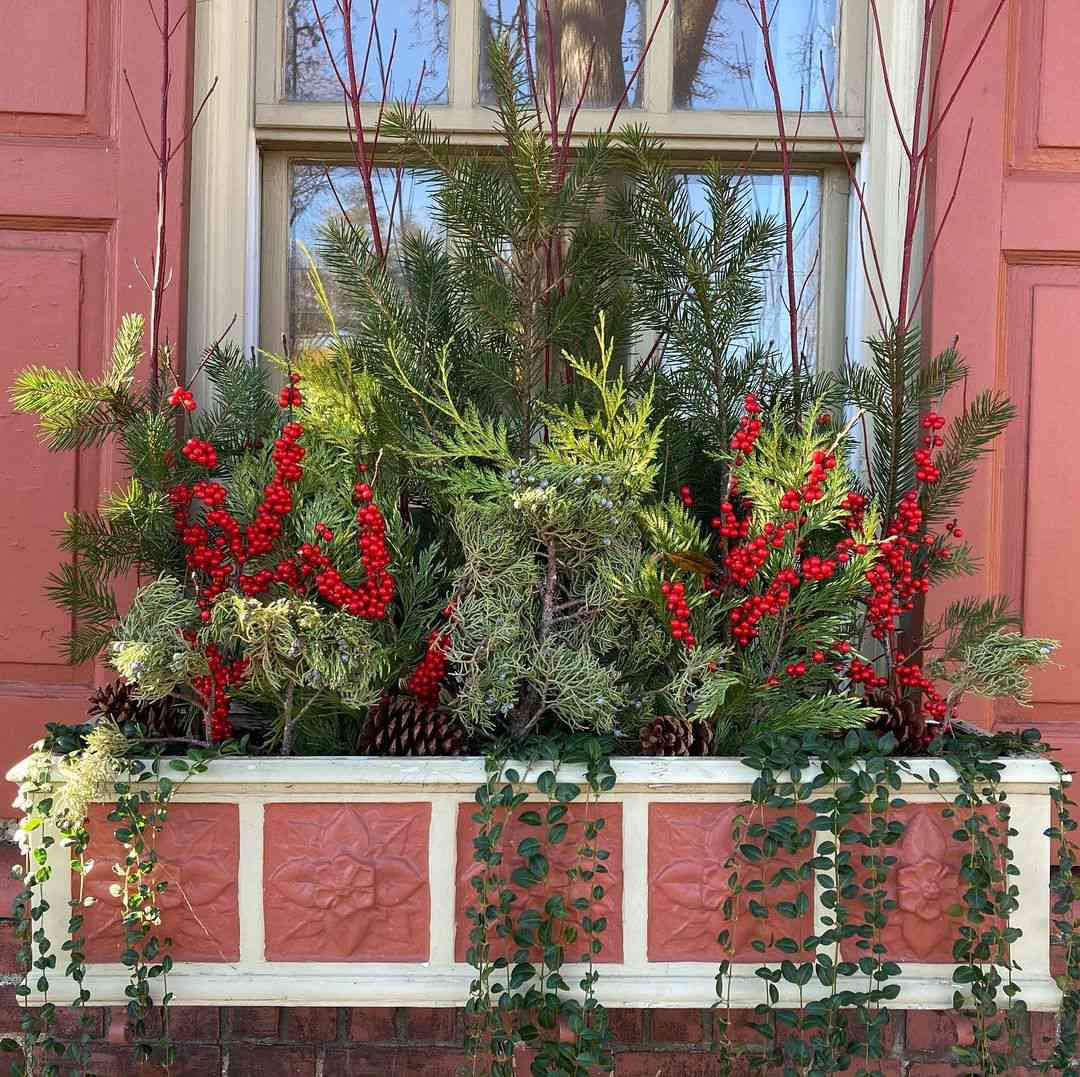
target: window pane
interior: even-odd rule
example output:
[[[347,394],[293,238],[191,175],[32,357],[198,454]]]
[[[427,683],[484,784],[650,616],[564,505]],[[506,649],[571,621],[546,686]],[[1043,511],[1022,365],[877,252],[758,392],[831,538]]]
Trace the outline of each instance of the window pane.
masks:
[[[311,345],[324,337],[327,331],[326,319],[316,299],[308,278],[309,254],[319,264],[318,248],[323,224],[333,218],[341,218],[343,209],[354,226],[366,232],[371,231],[358,172],[352,165],[325,165],[317,163],[294,163],[290,175],[288,276],[289,298],[289,337],[295,346]],[[417,180],[414,173],[402,170],[400,190],[395,196],[398,174],[394,168],[376,169],[373,177],[382,235],[390,241],[390,264],[393,269],[402,237],[415,230],[429,231],[432,227],[431,187]],[[327,290],[340,329],[349,329],[348,312],[329,273],[322,272],[322,281]]]
[[[537,39],[537,0],[526,0],[525,9],[529,47],[534,73],[543,68],[543,80],[548,78],[548,41],[555,39],[557,53],[556,86],[560,88],[566,108],[576,101],[592,55],[592,64],[588,91],[582,103],[587,107],[613,107],[621,100],[643,50],[643,0],[562,0],[562,4],[550,3],[551,19],[550,33],[542,13]],[[490,104],[494,99],[487,72],[486,46],[489,39],[508,32],[519,43],[521,38],[520,0],[482,0],[480,35],[482,49],[479,92],[481,103]],[[624,107],[639,107],[641,98],[642,77],[640,73],[632,86]]]
[[[746,0],[677,0],[676,19],[673,100],[676,108],[702,109],[773,110],[773,97],[765,71],[761,32]],[[784,108],[794,111],[823,112],[827,107],[820,66],[822,62],[831,88],[834,84],[839,0],[788,0],[784,3],[766,0],[772,16],[771,33],[772,49]]]
[[[819,175],[798,174],[792,177],[792,206],[795,217],[795,275],[800,327],[800,351],[809,365],[815,365],[817,354],[819,292],[820,279],[819,264],[822,181]],[[763,284],[764,300],[758,324],[751,336],[758,340],[772,343],[776,350],[790,361],[790,331],[786,300],[786,257],[782,247],[772,262]],[[746,179],[754,210],[783,221],[783,189],[781,175],[749,174]],[[700,178],[687,176],[691,208],[707,220],[708,205]]]
[[[364,100],[381,100],[384,75],[389,65],[388,98],[412,100],[423,68],[420,101],[430,104],[445,104],[448,100],[448,73],[449,0],[391,0],[378,6],[378,40],[372,42],[364,87]],[[334,71],[311,0],[285,0],[284,92],[286,99],[302,101],[340,101],[342,90]],[[355,0],[352,17],[353,49],[358,80],[361,76],[368,47],[371,20],[368,0]],[[316,0],[342,76],[346,74],[342,17],[335,0]],[[391,46],[395,51],[390,65]]]

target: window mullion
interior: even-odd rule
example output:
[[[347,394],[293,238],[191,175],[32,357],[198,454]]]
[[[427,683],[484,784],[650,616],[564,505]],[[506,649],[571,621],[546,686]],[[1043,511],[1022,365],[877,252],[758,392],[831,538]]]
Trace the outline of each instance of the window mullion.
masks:
[[[674,23],[677,0],[672,0],[668,10],[657,24],[662,6],[662,0],[648,0],[646,7],[646,17],[643,29],[643,44],[647,43],[649,35],[656,25],[656,33],[643,67],[644,89],[644,112],[666,114],[671,111],[673,95],[674,45]]]
[[[479,0],[450,0],[452,18],[449,51],[450,87],[449,97],[451,107],[457,110],[473,108],[476,100],[479,77],[480,47],[479,34]]]

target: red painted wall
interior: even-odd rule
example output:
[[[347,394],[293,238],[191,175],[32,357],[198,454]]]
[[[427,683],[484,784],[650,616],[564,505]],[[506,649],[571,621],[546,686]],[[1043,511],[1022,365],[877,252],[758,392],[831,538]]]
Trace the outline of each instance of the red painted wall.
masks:
[[[0,515],[0,722],[0,774],[22,756],[48,720],[80,720],[97,674],[92,666],[70,668],[59,655],[56,645],[64,630],[63,617],[46,599],[42,581],[60,560],[53,535],[68,509],[94,507],[100,492],[113,484],[116,463],[107,452],[53,456],[38,445],[30,418],[13,415],[6,393],[16,371],[30,364],[77,368],[92,375],[101,369],[121,315],[129,311],[147,312],[148,297],[134,262],[148,272],[155,225],[156,168],[121,76],[126,67],[144,112],[156,122],[160,99],[160,54],[153,46],[157,35],[147,4],[129,0],[37,0],[32,4],[4,4],[0,48],[0,419],[4,428],[0,484],[7,498]],[[185,164],[182,153],[174,160],[174,198],[168,220],[174,286],[168,291],[163,323],[173,341],[179,340],[182,323]],[[188,109],[192,37],[187,26],[174,36],[173,111],[179,133]],[[0,782],[0,815],[9,813],[14,786]],[[173,0],[174,18],[183,5]]]
[[[986,593],[1007,592],[1022,610],[1024,632],[1060,639],[1059,665],[1035,678],[1035,707],[1030,711],[1014,706],[983,706],[976,715],[1005,729],[1040,724],[1049,740],[1062,746],[1068,763],[1080,767],[1080,577],[1076,565],[1076,527],[1080,517],[1080,368],[1076,359],[1080,334],[1080,71],[1075,54],[1080,38],[1080,6],[1073,0],[1010,0],[946,123],[934,164],[935,208],[927,226],[934,228],[951,193],[968,124],[973,123],[971,145],[958,199],[934,261],[929,313],[931,344],[937,350],[957,336],[972,371],[971,390],[999,386],[1015,400],[1021,414],[989,465],[983,468],[960,519],[986,562],[975,584]],[[956,4],[953,49],[943,58],[944,85],[955,83],[995,3],[991,0]],[[972,588],[966,579],[954,588],[953,597]]]

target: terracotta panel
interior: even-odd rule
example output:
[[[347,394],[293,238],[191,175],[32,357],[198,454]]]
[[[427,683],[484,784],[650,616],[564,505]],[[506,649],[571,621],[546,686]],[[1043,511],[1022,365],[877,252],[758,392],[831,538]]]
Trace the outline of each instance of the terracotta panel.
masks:
[[[608,925],[600,937],[602,949],[596,961],[620,963],[623,959],[622,901],[623,897],[622,804],[604,804],[592,807],[593,817],[604,818],[598,845],[611,853],[605,862],[608,872],[591,882],[568,880],[567,873],[578,861],[576,850],[584,839],[585,809],[584,804],[571,804],[563,822],[569,823],[569,830],[561,843],[552,846],[542,841],[543,851],[550,864],[547,887],[542,890],[519,891],[523,900],[522,908],[541,910],[548,897],[560,893],[569,909],[574,900],[588,896],[589,889],[598,883],[604,887],[604,897],[593,902],[590,914],[593,918],[606,917]],[[472,881],[482,870],[473,857],[473,841],[480,828],[473,818],[477,805],[469,803],[459,806],[458,828],[455,956],[458,961],[465,961],[472,925],[467,915],[468,908],[475,905],[477,896]],[[523,823],[516,816],[504,830],[504,869],[507,876],[526,861],[516,853],[523,839],[541,837],[543,828]],[[567,961],[578,961],[588,944],[581,941],[567,946]],[[543,816],[547,802],[526,803],[519,811],[539,810]]]
[[[765,920],[751,915],[745,899],[734,906],[734,917],[726,921],[722,907],[731,894],[729,883],[733,871],[739,871],[743,882],[761,878],[761,870],[740,856],[735,866],[726,866],[735,849],[731,831],[737,816],[747,816],[748,806],[737,803],[652,803],[649,808],[648,867],[649,882],[647,956],[650,961],[697,961],[715,963],[729,956],[717,941],[722,931],[731,931],[735,961],[752,961],[786,956],[773,946],[774,941],[787,936],[799,940],[812,932],[813,901],[806,915],[791,919],[774,916]],[[780,901],[794,901],[802,888],[809,896],[812,884],[784,883],[754,898],[772,908]],[[769,875],[780,866],[794,866],[799,861],[782,854],[770,859]],[[754,941],[766,943],[765,955],[753,948]]]
[[[952,963],[952,947],[958,936],[959,920],[947,910],[961,904],[967,886],[959,875],[967,846],[952,835],[963,825],[961,816],[945,818],[943,804],[909,804],[890,813],[890,818],[900,819],[906,827],[900,840],[880,855],[896,857],[896,864],[890,867],[884,889],[888,898],[898,905],[888,913],[888,923],[881,936],[890,960],[901,962]],[[849,940],[844,947],[845,956],[854,960],[868,952]],[[870,853],[865,847],[852,844],[850,848],[857,871],[859,858]],[[855,904],[849,907],[852,923],[861,922],[862,906]]]
[[[174,803],[155,845],[160,858],[158,873],[169,885],[159,898],[162,915],[161,936],[173,939],[171,955],[175,961],[232,962],[239,959],[238,869],[239,865],[239,818],[236,804]],[[90,962],[116,961],[124,948],[124,933],[119,918],[117,899],[108,892],[118,881],[112,869],[120,857],[121,846],[112,835],[118,824],[107,821],[108,807],[95,805],[90,817],[90,853],[95,865],[85,881],[85,893],[96,901],[85,913],[86,954]]]
[[[265,807],[264,870],[265,957],[274,961],[424,961],[429,957],[430,931],[429,835],[431,803],[353,803],[349,804],[270,804]]]
[[[15,499],[19,512],[0,514],[0,545],[6,553],[0,565],[0,589],[4,595],[6,613],[0,624],[0,662],[59,663],[57,643],[69,626],[65,614],[50,603],[44,593],[46,575],[55,568],[59,557],[53,534],[63,523],[63,513],[76,505],[76,455],[50,453],[38,442],[33,417],[14,414],[6,390],[0,398],[0,420],[4,425],[7,449],[0,464],[0,481]],[[80,366],[80,299],[83,282],[82,254],[76,246],[50,250],[7,245],[7,235],[0,238],[0,324],[4,325],[4,339],[0,346],[0,384],[7,388],[18,370],[31,363],[60,369]]]
[[[0,94],[0,111],[75,116],[84,113],[86,102],[87,34],[87,0],[37,0],[32,4],[5,5],[3,33],[0,37],[0,68],[5,74]],[[42,62],[47,57],[53,62]]]

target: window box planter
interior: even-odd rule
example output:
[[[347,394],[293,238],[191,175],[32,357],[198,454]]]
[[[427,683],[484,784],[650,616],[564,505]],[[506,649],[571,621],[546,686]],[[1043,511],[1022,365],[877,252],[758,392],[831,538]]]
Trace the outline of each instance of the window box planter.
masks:
[[[485,778],[482,759],[394,759],[353,757],[216,761],[177,790],[158,848],[169,887],[163,897],[164,933],[174,940],[169,988],[183,1005],[259,1004],[457,1006],[467,998],[473,972],[465,962],[472,871],[473,793]],[[606,821],[601,844],[612,852],[602,912],[608,917],[600,968],[603,1002],[610,1007],[698,1007],[716,1002],[716,982],[731,826],[756,772],[730,759],[616,759],[617,786],[598,807]],[[904,966],[898,1008],[941,1009],[953,1004],[951,946],[955,927],[945,910],[959,899],[961,848],[951,836],[956,823],[942,818],[942,798],[912,778],[904,787],[906,826],[891,887],[899,908],[890,915],[889,956]],[[1061,1000],[1049,964],[1050,788],[1058,782],[1051,765],[1035,758],[1006,761],[1002,786],[1011,803],[1020,909],[1012,923],[1024,932],[1015,948],[1023,999],[1034,1010],[1055,1010]],[[123,1004],[128,976],[117,960],[122,938],[109,893],[113,841],[102,805],[91,818],[91,855],[96,861],[85,888],[99,900],[86,913],[88,984],[96,1004]],[[752,1006],[763,999],[754,939],[768,941],[769,923],[743,914],[735,928],[736,966],[731,988],[733,1006]],[[73,879],[55,850],[45,927],[54,941],[65,935]],[[49,993],[54,1001],[71,994],[58,969]],[[939,763],[943,793],[954,774]],[[570,814],[580,820],[585,804],[575,801]],[[823,912],[817,901],[804,926]],[[924,774],[930,765],[922,759],[911,766]],[[567,766],[559,778],[579,778]]]

